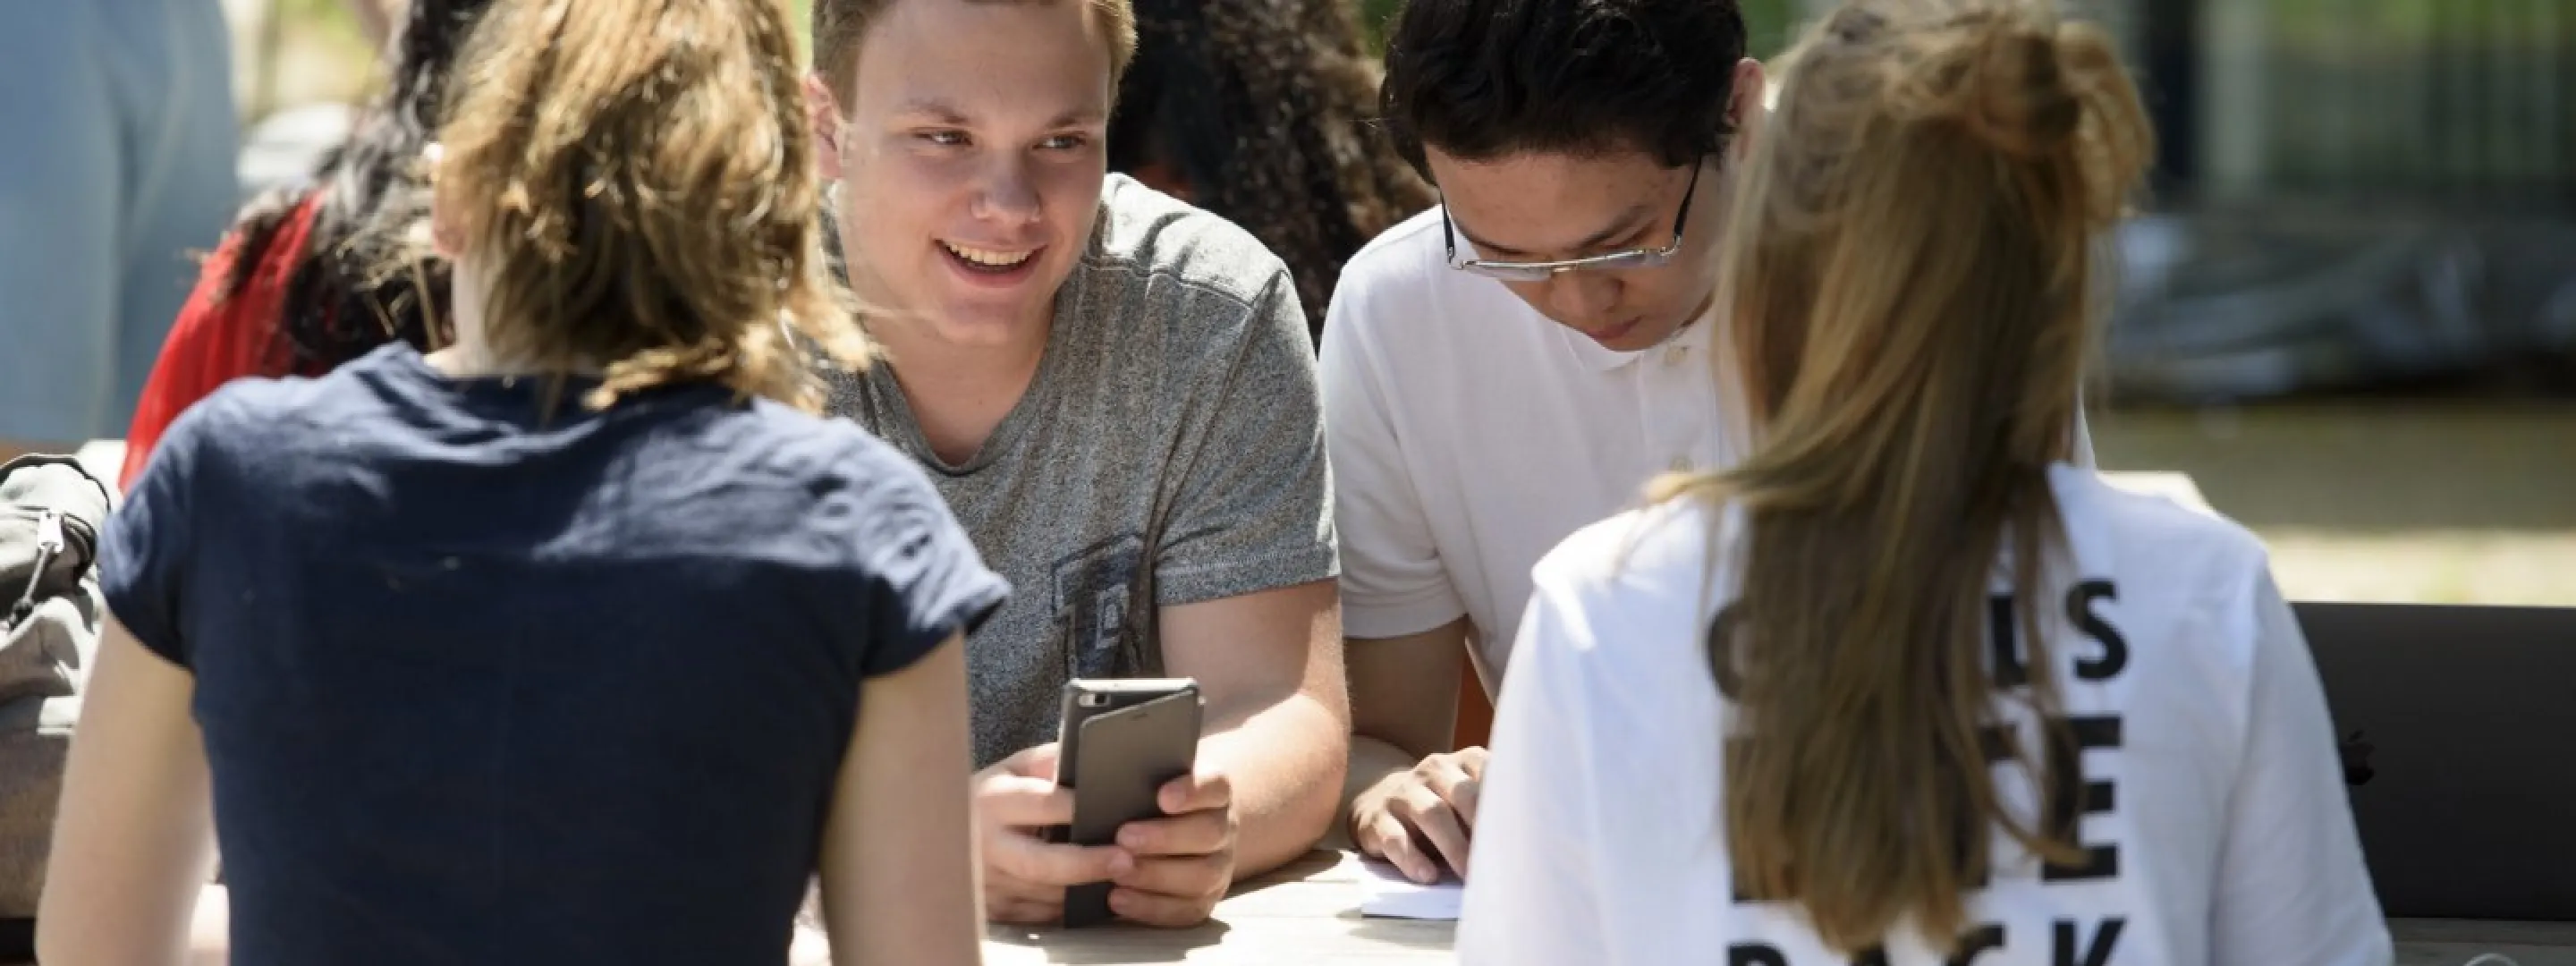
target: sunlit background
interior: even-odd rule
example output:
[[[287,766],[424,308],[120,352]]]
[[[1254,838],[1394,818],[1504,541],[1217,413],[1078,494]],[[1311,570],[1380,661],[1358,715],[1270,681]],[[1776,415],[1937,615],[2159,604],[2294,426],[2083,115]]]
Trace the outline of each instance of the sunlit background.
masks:
[[[2092,426],[2106,467],[2184,472],[2215,508],[2257,529],[2273,547],[2281,582],[2298,599],[2576,604],[2576,3],[2569,0],[2103,0],[2083,5],[2118,30],[2151,93],[2164,149],[2147,215],[2118,239],[2127,290],[2103,360],[2109,377]],[[273,122],[252,150],[273,146],[269,170],[297,163],[295,126],[325,131],[333,114],[313,107],[359,100],[376,81],[372,54],[341,0],[223,0],[235,26],[238,97],[246,119]],[[1748,0],[1756,56],[1773,54],[1816,4],[1793,0]],[[1360,0],[1358,15],[1373,35],[1403,0]]]

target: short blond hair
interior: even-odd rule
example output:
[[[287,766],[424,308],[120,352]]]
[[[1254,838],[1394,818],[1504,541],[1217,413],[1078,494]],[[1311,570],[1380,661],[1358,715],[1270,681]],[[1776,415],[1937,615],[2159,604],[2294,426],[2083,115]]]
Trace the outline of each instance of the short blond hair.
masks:
[[[867,31],[897,0],[813,0],[811,15],[814,67],[845,108],[855,93],[857,51]],[[1029,4],[1063,2],[1085,2],[1103,33],[1110,63],[1110,90],[1115,92],[1134,56],[1137,43],[1137,26],[1131,0],[947,0],[951,2],[994,4]]]

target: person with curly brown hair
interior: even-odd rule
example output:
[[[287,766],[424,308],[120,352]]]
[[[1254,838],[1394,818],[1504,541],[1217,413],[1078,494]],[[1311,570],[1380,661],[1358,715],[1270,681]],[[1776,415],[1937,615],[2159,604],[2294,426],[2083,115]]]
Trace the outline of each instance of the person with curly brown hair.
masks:
[[[1320,340],[1325,309],[1343,264],[1369,240],[1434,203],[1430,188],[1404,161],[1373,121],[1378,76],[1343,0],[1135,0],[1138,46],[1122,85],[1109,132],[1109,167],[1245,227],[1291,267],[1312,334]]]

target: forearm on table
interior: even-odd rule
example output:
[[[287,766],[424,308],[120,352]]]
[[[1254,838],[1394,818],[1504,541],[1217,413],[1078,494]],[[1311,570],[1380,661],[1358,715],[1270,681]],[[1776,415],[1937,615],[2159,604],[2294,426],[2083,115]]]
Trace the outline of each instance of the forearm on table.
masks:
[[[1356,798],[1393,775],[1405,773],[1429,756],[1454,750],[1456,709],[1469,625],[1462,616],[1423,632],[1376,639],[1353,638],[1345,640],[1345,664],[1349,681],[1353,727],[1339,821],[1347,829],[1349,809]]]
[[[1232,723],[1219,721],[1202,743],[1202,759],[1223,768],[1231,783],[1237,825],[1236,876],[1242,878],[1270,871],[1310,851],[1327,832],[1337,812],[1346,760],[1346,726],[1325,702],[1304,691]]]

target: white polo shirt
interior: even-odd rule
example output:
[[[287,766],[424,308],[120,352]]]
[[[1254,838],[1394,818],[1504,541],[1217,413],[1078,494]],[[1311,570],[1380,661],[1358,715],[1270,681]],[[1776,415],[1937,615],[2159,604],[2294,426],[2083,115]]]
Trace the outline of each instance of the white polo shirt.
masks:
[[[1354,256],[1343,270],[1329,305],[1320,365],[1342,566],[1341,591],[1345,634],[1358,639],[1394,637],[1429,630],[1464,615],[1471,621],[1477,668],[1489,695],[1497,692],[1538,559],[1574,530],[1637,504],[1645,484],[1661,472],[1731,465],[1744,432],[1720,417],[1741,407],[1720,398],[1721,341],[1707,320],[1692,324],[1661,347],[1617,353],[1543,316],[1497,281],[1454,269],[1445,262],[1437,207],[1386,232]],[[2079,423],[2079,462],[2090,466],[2092,455]]]

